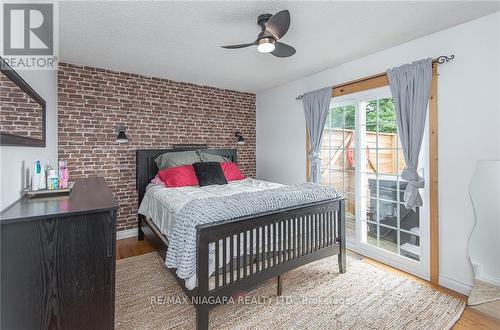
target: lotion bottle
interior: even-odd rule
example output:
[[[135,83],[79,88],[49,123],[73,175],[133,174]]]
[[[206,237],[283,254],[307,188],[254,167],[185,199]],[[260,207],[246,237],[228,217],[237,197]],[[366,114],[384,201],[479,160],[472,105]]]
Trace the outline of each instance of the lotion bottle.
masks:
[[[59,161],[59,188],[62,189],[60,188],[64,189],[68,187],[68,179],[69,175],[66,161]]]
[[[45,171],[45,167],[41,167],[40,173],[39,176],[39,189],[43,190],[46,189],[46,181],[45,179],[46,175]]]
[[[45,177],[43,179],[45,180],[47,189],[48,189],[49,184],[48,179],[48,175],[49,177],[50,172],[53,168],[50,160],[47,160],[45,167]]]
[[[48,189],[50,190],[54,190],[58,189],[58,175],[56,174],[54,169],[51,169],[48,178]]]
[[[41,168],[40,163],[41,162],[37,161],[34,166],[34,169],[32,179],[32,190],[35,191],[39,190],[40,180],[40,176]]]

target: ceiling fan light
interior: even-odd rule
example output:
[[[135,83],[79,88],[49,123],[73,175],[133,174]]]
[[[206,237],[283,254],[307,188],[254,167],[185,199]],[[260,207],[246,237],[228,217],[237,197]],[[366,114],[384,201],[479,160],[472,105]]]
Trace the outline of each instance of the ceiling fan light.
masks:
[[[257,51],[264,53],[269,53],[275,50],[275,40],[271,38],[263,38],[258,41]]]

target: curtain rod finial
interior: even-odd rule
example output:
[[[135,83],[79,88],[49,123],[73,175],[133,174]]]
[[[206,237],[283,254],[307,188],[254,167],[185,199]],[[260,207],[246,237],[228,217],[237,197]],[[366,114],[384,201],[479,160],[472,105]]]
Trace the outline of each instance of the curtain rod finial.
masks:
[[[438,64],[442,64],[450,61],[454,59],[456,55],[452,54],[449,56],[444,55],[437,57],[436,61]]]

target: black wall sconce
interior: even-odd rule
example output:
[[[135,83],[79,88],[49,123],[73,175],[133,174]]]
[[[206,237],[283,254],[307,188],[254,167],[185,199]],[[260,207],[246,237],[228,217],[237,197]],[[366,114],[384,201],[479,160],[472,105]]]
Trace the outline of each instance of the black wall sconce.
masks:
[[[235,133],[235,137],[237,137],[237,144],[239,145],[243,145],[245,144],[245,140],[241,133],[238,131],[236,132]]]
[[[128,139],[125,133],[126,129],[124,125],[120,125],[116,126],[116,132],[118,132],[118,137],[117,135],[116,141],[119,145],[120,144],[128,143]]]

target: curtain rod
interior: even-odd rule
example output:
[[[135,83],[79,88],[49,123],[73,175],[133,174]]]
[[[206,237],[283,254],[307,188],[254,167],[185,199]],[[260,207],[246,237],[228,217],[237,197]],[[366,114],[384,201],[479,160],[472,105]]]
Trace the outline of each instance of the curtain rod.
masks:
[[[332,89],[335,88],[343,87],[351,84],[356,83],[375,78],[383,76],[387,74],[384,72],[385,73],[381,73],[369,76],[361,79],[355,80],[345,83],[340,84],[332,87]],[[451,56],[442,55],[433,60],[433,63],[442,64],[450,61],[454,59],[456,55],[449,55]],[[298,96],[297,95],[296,100],[300,100],[303,98],[303,94],[302,94]]]

